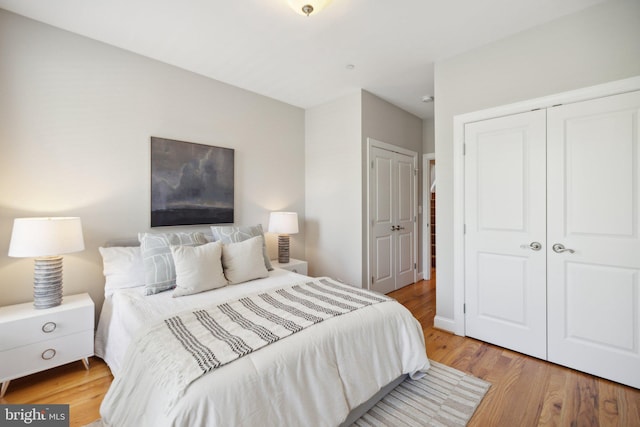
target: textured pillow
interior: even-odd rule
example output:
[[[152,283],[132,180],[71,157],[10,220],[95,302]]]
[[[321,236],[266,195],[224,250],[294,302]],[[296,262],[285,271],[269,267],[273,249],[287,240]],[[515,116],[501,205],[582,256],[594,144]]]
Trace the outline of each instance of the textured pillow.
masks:
[[[140,247],[100,247],[99,250],[103,260],[103,273],[105,277],[105,296],[111,295],[115,290],[120,289],[144,286],[145,282],[145,275],[142,257]]]
[[[262,252],[266,269],[270,271],[273,270],[267,251],[266,244],[262,227],[259,223],[257,226],[211,226],[211,230],[213,235],[214,241],[220,240],[224,243],[237,243],[260,235],[262,239]]]
[[[225,275],[230,284],[237,284],[259,278],[263,278],[268,276],[268,272],[264,263],[262,248],[264,238],[257,236],[246,240],[236,243],[224,244],[222,250],[222,263]]]
[[[173,293],[173,297],[185,296],[226,286],[228,283],[224,275],[221,258],[223,245],[221,241],[193,247],[189,246],[170,246],[175,266],[176,276],[176,287]]]
[[[170,246],[175,245],[197,246],[207,243],[203,233],[199,232],[191,233],[167,233],[163,234],[139,233],[140,247],[145,270],[145,295],[150,295],[174,288],[176,279],[175,266],[171,252]]]

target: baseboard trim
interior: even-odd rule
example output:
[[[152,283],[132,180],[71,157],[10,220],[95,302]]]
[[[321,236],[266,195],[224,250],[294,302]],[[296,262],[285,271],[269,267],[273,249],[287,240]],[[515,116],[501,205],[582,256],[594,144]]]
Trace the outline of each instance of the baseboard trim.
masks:
[[[434,318],[434,327],[451,333],[456,334],[456,323],[453,319],[445,318],[441,316],[436,315]]]

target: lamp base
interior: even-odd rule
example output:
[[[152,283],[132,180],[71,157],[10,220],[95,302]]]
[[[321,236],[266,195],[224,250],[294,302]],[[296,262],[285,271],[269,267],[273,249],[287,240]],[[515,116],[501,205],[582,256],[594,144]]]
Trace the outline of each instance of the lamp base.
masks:
[[[289,263],[290,259],[290,239],[288,234],[278,235],[278,262],[282,264]]]
[[[62,256],[54,256],[50,257],[36,258],[34,269],[34,307],[37,309],[44,309],[54,307],[60,305],[62,301]]]

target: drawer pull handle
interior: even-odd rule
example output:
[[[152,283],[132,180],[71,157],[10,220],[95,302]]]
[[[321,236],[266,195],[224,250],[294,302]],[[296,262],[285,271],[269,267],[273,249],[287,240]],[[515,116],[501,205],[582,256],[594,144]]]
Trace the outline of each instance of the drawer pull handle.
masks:
[[[53,332],[56,328],[57,326],[55,322],[46,322],[42,327],[42,331],[45,333],[49,333]]]
[[[54,358],[56,354],[56,350],[51,348],[44,351],[43,352],[41,356],[43,360],[50,360]]]

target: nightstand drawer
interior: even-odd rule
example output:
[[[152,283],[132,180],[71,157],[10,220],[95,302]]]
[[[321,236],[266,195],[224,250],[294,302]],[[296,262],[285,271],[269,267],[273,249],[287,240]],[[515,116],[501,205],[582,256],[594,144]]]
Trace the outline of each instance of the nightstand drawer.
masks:
[[[294,266],[288,269],[288,270],[299,274],[306,275],[308,274],[306,265],[301,265],[297,266]]]
[[[81,332],[12,349],[0,352],[0,382],[20,377],[68,363],[93,355],[94,350],[93,343],[93,328]]]
[[[278,260],[273,260],[272,263],[273,267],[278,268],[284,269],[289,271],[303,275],[308,275],[308,264],[306,261],[290,258],[290,262],[282,264],[277,261]]]
[[[94,329],[94,305],[88,297],[81,299],[69,297],[70,302],[60,306],[43,310],[24,310],[18,313],[23,315],[5,316],[0,322],[0,351],[4,351],[81,332]],[[8,312],[10,307],[0,313]]]

